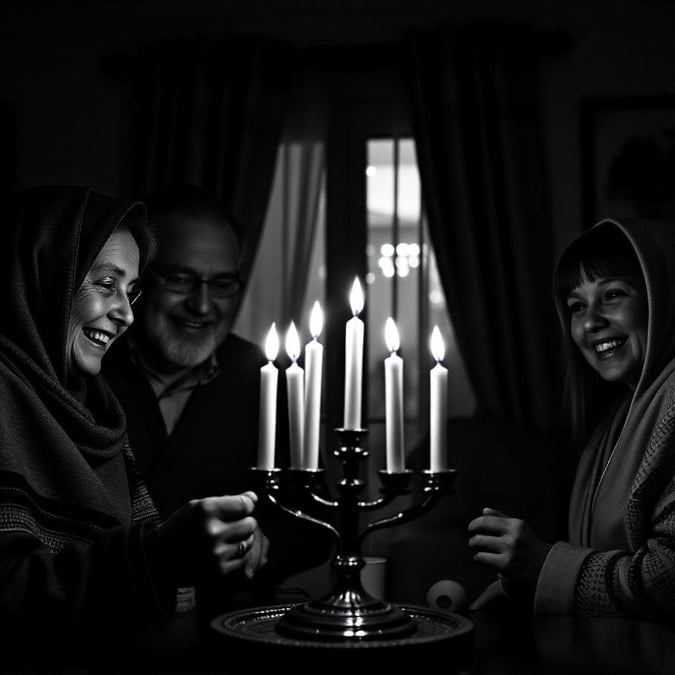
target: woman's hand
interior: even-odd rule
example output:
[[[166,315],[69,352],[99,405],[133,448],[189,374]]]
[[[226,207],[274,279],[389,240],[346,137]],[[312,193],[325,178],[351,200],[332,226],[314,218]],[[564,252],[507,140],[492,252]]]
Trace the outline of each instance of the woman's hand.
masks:
[[[252,545],[245,555],[246,561],[244,572],[248,578],[252,578],[258,569],[266,564],[268,560],[269,540],[264,534],[259,526],[256,526],[253,536]]]
[[[492,567],[506,580],[514,584],[535,587],[542,566],[551,546],[538,538],[527,523],[520,519],[512,518],[494,509],[484,508],[481,516],[469,522],[468,530],[471,535],[468,544],[474,551],[473,560]]]
[[[192,500],[168,517],[157,529],[161,549],[175,573],[177,583],[192,584],[198,577],[224,575],[243,568],[250,577],[267,560],[267,549],[266,540],[252,514],[257,500],[257,495],[251,491],[236,495],[230,495]]]

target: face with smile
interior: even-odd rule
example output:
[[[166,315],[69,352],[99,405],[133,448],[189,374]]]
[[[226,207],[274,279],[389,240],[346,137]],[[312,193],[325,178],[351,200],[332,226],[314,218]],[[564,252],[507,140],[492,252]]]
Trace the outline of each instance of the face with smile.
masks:
[[[158,226],[160,232],[156,259],[144,282],[143,306],[138,319],[137,336],[144,348],[144,356],[151,366],[163,374],[170,375],[198,365],[206,361],[227,336],[233,323],[236,294],[231,297],[223,297],[206,283],[199,283],[189,290],[171,290],[169,279],[191,278],[205,281],[231,277],[237,271],[239,252],[237,239],[231,227],[214,216],[193,217],[172,215]]]
[[[67,371],[69,376],[95,375],[99,373],[103,356],[114,340],[126,331],[134,319],[128,295],[133,292],[138,283],[139,249],[133,237],[128,231],[121,230],[113,233],[99,253],[74,298],[69,323],[67,346]]]
[[[645,289],[641,280],[625,277],[600,277],[591,279],[583,272],[579,285],[570,292],[567,298],[571,336],[586,361],[607,382],[623,382],[633,389],[637,386],[645,359],[647,340],[648,307]]]

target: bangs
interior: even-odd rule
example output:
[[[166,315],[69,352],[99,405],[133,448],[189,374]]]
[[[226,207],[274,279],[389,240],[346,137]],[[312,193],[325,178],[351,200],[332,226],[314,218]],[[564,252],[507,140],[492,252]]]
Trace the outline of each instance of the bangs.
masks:
[[[563,303],[571,291],[582,283],[582,274],[591,281],[606,277],[629,278],[643,283],[643,273],[633,246],[621,230],[612,225],[591,229],[587,235],[573,242],[560,259],[556,274],[556,295]]]

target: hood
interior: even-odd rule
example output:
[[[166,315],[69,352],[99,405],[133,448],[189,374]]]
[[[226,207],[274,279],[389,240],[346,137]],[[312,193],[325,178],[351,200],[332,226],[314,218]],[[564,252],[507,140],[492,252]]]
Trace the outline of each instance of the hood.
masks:
[[[643,370],[634,395],[634,400],[651,384],[667,363],[675,357],[675,223],[637,219],[603,219],[573,242],[582,242],[585,238],[606,228],[608,235],[619,232],[630,242],[640,263],[645,281],[648,306],[647,345]],[[565,339],[570,340],[565,298],[556,293],[555,298],[556,307]],[[563,253],[554,270],[554,288],[557,288],[560,267],[566,253]]]

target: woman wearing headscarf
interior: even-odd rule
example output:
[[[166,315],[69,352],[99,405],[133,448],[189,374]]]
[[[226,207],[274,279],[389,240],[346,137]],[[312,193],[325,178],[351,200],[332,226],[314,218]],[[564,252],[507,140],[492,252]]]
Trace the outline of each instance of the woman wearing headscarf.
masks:
[[[265,552],[254,545],[257,523],[251,515],[257,497],[252,493],[192,501],[161,523],[137,471],[126,437],[124,413],[99,373],[105,352],[133,321],[131,304],[139,293],[139,276],[154,248],[141,203],[125,203],[86,188],[50,186],[30,189],[12,196],[3,209],[3,245],[0,250],[0,400],[0,623],[2,629],[3,661],[20,663],[69,661],[89,645],[93,653],[113,635],[160,622],[174,613],[178,585],[191,584],[197,574],[221,574],[244,568],[251,574],[265,561]]]
[[[543,614],[640,618],[672,625],[675,615],[675,224],[648,221],[605,219],[578,237],[564,252],[554,271],[553,289],[563,337],[566,390],[575,436],[583,442],[569,509],[569,541],[550,544],[541,541],[524,522],[488,508],[469,524],[470,545],[475,551],[474,559],[495,568],[501,579],[493,587]],[[473,606],[479,609],[492,594],[485,593]]]

